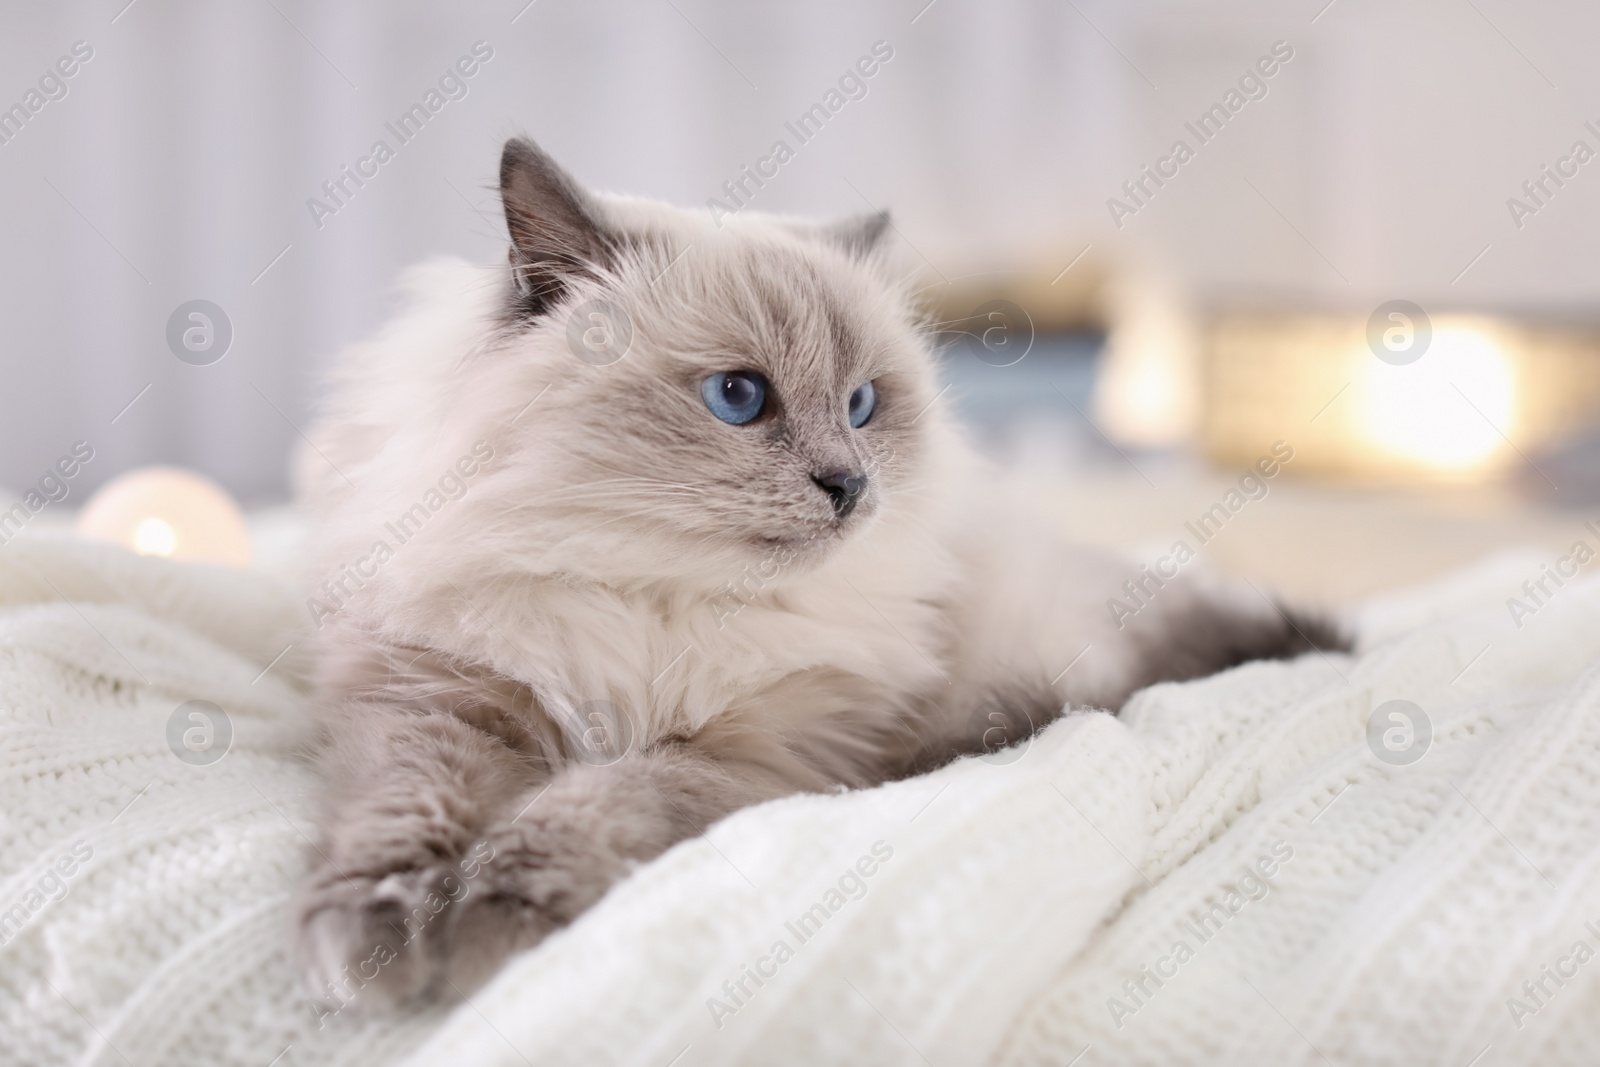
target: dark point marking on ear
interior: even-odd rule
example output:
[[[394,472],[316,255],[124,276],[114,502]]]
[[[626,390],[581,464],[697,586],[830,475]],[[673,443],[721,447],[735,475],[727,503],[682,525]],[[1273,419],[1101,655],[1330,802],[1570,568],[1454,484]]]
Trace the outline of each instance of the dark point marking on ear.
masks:
[[[794,234],[834,247],[857,259],[866,259],[882,242],[885,234],[891,227],[890,215],[886,210],[843,218],[832,222],[818,223],[802,220],[782,220]]]
[[[823,227],[821,233],[824,239],[836,245],[855,257],[864,258],[878,247],[890,226],[890,215],[886,210],[845,219]]]
[[[601,227],[592,199],[574,179],[535,144],[526,138],[512,138],[504,145],[500,169],[500,188],[511,244],[509,255],[512,272],[512,314],[519,318],[531,318],[545,313],[573,276],[590,275],[610,262],[614,244]]]

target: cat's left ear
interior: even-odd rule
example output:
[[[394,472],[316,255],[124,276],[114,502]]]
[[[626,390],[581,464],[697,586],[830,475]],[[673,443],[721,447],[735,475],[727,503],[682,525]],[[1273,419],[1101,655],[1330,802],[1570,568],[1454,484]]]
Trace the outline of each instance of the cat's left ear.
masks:
[[[510,258],[516,290],[529,314],[541,314],[573,277],[589,273],[609,263],[611,244],[602,229],[593,199],[571,176],[533,142],[524,138],[511,138],[504,146],[500,170],[500,188],[511,243]]]
[[[842,249],[858,259],[866,259],[882,245],[885,236],[891,225],[889,213],[884,210],[858,216],[854,216],[818,227],[814,233],[817,237]]]

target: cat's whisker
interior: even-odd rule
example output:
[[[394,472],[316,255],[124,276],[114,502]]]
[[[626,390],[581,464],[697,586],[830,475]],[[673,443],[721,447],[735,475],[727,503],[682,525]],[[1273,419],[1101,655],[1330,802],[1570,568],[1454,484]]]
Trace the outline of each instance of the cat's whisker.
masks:
[[[633,480],[647,477],[618,468],[590,454],[579,454],[552,442],[546,442],[554,449],[581,463],[589,464],[621,476],[625,479]]]
[[[539,500],[511,506],[513,510],[537,511],[548,506],[588,499],[604,499],[641,500],[683,498],[699,499],[711,496],[709,492],[693,487],[647,486],[619,487],[577,486],[543,495]]]
[[[709,492],[711,487],[640,476],[632,476],[619,478],[601,479],[576,483],[565,487],[540,491],[539,499],[546,499],[563,493],[587,490],[600,487],[637,487],[671,489],[698,492]]]
[[[679,483],[661,482],[643,479],[632,480],[613,479],[597,482],[586,482],[548,491],[541,495],[546,499],[566,493],[609,489],[622,490],[640,489],[651,490],[666,490],[696,492],[708,491],[707,487]]]

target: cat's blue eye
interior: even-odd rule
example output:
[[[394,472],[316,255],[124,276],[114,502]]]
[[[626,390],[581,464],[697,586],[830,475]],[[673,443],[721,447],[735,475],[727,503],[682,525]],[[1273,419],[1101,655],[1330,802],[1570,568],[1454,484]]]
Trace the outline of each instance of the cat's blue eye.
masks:
[[[876,394],[874,384],[870,380],[857,388],[850,396],[848,410],[850,425],[856,428],[863,426],[871,417],[875,408]]]
[[[744,371],[716,373],[702,383],[702,395],[709,410],[720,420],[733,425],[744,425],[760,415],[765,405],[767,386],[765,379],[757,373]]]

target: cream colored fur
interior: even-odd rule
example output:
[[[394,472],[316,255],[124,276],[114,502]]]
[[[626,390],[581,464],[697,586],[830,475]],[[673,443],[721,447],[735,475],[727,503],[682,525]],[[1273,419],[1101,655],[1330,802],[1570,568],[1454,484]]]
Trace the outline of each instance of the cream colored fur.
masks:
[[[1105,606],[1135,566],[1070,546],[969,449],[939,393],[929,331],[878,246],[881,219],[830,229],[746,213],[714,223],[701,213],[583,191],[531,144],[511,142],[501,173],[513,243],[510,269],[436,260],[407,275],[407,309],[376,338],[343,356],[299,477],[319,530],[309,561],[310,612],[320,626],[330,794],[321,859],[303,897],[304,953],[320,991],[398,929],[481,847],[496,857],[444,924],[388,942],[382,982],[397,997],[430,990],[442,974],[477,982],[509,951],[568,921],[635,865],[742,805],[797,790],[876,784],[973,752],[996,752],[1072,705],[1116,709],[1137,686],[1310,648],[1306,630],[1251,590],[1179,578],[1152,592],[1147,609],[1120,623]],[[771,412],[745,427],[718,422],[698,393],[706,375],[742,368],[764,373],[776,397]],[[578,357],[568,325],[596,297],[622,308],[633,335],[626,356],[602,367]],[[811,478],[834,467],[865,474],[869,489],[844,517]],[[878,410],[857,430],[843,417],[846,397],[865,380],[878,383]],[[396,517],[410,513],[420,528],[401,545]]]

